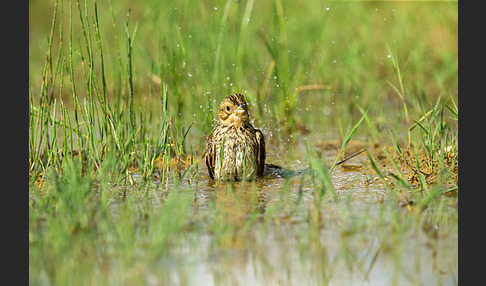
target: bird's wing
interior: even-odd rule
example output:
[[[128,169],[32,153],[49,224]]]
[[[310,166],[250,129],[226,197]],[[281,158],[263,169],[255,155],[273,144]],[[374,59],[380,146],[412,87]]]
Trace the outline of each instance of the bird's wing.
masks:
[[[205,158],[206,165],[208,169],[209,175],[211,179],[214,179],[214,169],[215,153],[213,139],[213,133],[211,133],[208,137],[207,142]]]
[[[263,176],[265,161],[266,154],[265,143],[263,134],[260,130],[256,130],[256,136],[257,144],[256,153],[257,167],[258,165],[257,176],[259,176],[259,177]]]

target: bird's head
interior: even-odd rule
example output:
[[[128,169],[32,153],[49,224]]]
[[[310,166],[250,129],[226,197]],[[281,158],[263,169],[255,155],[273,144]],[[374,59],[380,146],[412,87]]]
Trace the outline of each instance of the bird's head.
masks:
[[[221,103],[219,107],[218,116],[218,124],[221,124],[229,126],[233,125],[237,127],[241,126],[249,122],[249,116],[247,108],[247,104],[245,100],[244,95],[240,94],[232,94],[225,97]]]

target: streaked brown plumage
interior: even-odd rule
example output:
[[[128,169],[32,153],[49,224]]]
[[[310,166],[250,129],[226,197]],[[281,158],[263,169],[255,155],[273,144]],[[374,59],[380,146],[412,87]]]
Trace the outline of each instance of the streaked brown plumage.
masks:
[[[247,104],[242,94],[231,94],[224,98],[219,107],[217,123],[212,132],[207,138],[206,155],[205,154],[206,163],[211,179],[235,180],[259,178],[263,175],[266,154],[264,137],[261,131],[254,128],[250,122],[247,108]]]

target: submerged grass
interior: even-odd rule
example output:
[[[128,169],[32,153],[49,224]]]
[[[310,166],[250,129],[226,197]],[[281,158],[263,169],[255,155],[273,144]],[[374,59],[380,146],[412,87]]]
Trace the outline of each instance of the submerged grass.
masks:
[[[29,131],[29,277],[31,284],[191,284],[205,282],[212,284],[296,284],[302,282],[312,284],[380,282],[397,285],[402,278],[413,284],[457,282],[458,105],[457,94],[457,2],[357,2],[237,1],[170,1],[162,5],[156,1],[144,1],[135,5],[125,1],[55,1],[51,6],[30,1]],[[255,125],[265,133],[269,161],[283,167],[270,166],[268,178],[262,181],[222,183],[208,181],[203,161],[205,140],[213,125],[218,103],[225,95],[235,92],[245,93]],[[349,173],[358,179],[346,178],[344,164],[359,161],[361,170]],[[335,151],[319,150],[321,142],[336,138]],[[364,149],[351,150],[351,141],[363,142]],[[366,149],[367,156],[352,154]],[[364,191],[367,198],[356,199]]]

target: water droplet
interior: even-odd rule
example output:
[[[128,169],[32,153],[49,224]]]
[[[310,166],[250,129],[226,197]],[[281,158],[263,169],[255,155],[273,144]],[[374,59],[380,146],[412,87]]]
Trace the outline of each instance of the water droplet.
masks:
[[[219,8],[215,7],[214,6],[214,10],[217,10]]]
[[[324,116],[325,115],[327,116],[331,114],[331,108],[327,106],[326,105],[323,109]]]

